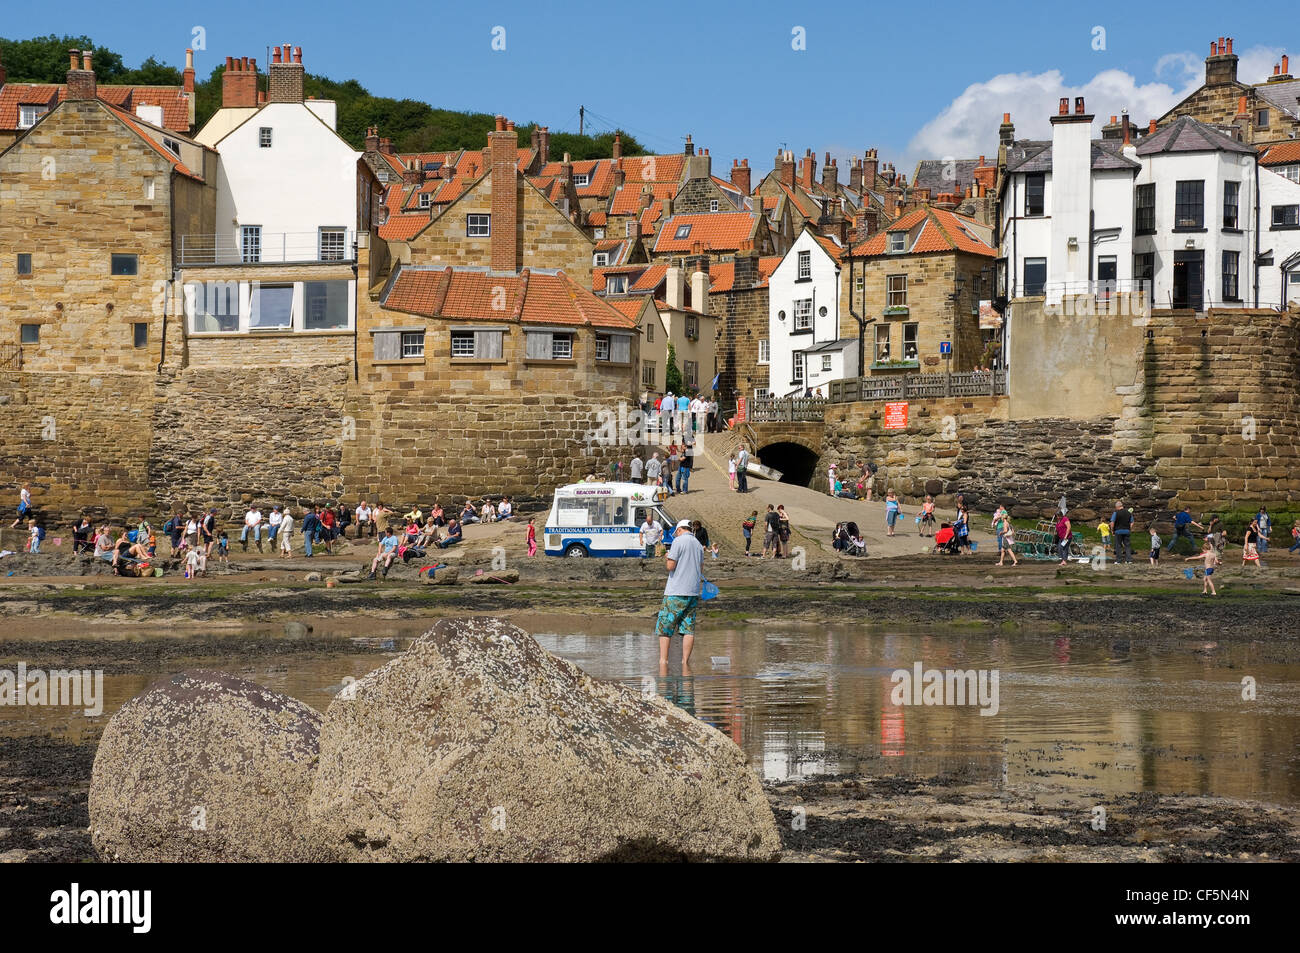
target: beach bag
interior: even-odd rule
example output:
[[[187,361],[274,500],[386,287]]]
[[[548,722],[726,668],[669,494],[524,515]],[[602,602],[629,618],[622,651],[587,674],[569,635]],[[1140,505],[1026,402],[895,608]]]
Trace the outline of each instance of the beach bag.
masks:
[[[133,544],[137,542],[138,532],[137,530],[132,530],[127,532],[127,539]]]
[[[701,593],[700,597],[702,601],[708,601],[717,597],[719,593],[717,586],[706,579],[702,581]]]

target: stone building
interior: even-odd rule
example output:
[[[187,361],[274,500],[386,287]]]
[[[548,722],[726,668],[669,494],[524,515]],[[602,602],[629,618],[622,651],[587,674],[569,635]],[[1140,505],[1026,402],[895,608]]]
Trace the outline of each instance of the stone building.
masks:
[[[716,393],[724,418],[734,411],[738,397],[752,398],[766,396],[768,384],[768,370],[759,345],[768,335],[769,309],[769,278],[781,261],[781,256],[761,256],[753,247],[743,247],[727,262],[713,262],[698,248],[684,261],[688,270],[707,271],[709,278],[708,311],[717,317],[715,348],[719,382]]]
[[[662,260],[700,251],[714,261],[729,260],[743,247],[756,249],[762,255],[780,254],[770,230],[766,216],[747,211],[694,214],[673,214],[665,219],[650,250],[653,259]]]

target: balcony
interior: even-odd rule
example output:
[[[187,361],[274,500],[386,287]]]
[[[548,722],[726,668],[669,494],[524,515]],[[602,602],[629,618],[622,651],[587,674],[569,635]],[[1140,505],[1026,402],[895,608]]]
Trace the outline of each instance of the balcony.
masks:
[[[239,237],[231,235],[181,235],[177,246],[178,266],[185,267],[260,264],[352,264],[356,258],[357,233],[353,230],[331,228],[305,232],[273,233],[246,233]]]

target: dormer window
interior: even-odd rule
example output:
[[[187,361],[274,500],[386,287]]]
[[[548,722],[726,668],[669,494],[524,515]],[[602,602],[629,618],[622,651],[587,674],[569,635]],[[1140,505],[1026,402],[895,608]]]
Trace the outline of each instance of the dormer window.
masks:
[[[607,252],[597,252],[593,258],[593,265],[597,267],[607,266],[609,257]]]
[[[19,121],[18,126],[22,129],[30,128],[48,111],[48,107],[44,105],[19,105]]]
[[[905,251],[906,243],[906,232],[892,232],[888,234],[888,253],[900,253]]]
[[[590,182],[590,173],[574,173],[573,178],[575,187],[580,188],[588,186]]]
[[[164,137],[163,142],[165,147],[170,150],[173,154],[179,158],[180,154],[180,148],[179,143],[175,140],[170,138]]]
[[[691,230],[691,224],[682,224],[677,227],[674,237],[678,240],[686,239],[689,235]]]
[[[716,200],[710,200],[710,212],[715,213],[719,211],[719,201],[715,199]]]
[[[617,295],[622,295],[627,293],[627,275],[612,275],[607,278],[606,294]]]
[[[427,192],[421,192],[418,197],[418,207],[421,209],[429,209],[432,204],[432,194]]]

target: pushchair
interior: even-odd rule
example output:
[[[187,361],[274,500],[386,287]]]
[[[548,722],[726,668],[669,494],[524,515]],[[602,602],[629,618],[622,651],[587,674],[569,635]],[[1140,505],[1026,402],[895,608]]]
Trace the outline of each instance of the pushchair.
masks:
[[[959,548],[960,544],[956,532],[951,523],[944,522],[934,536],[934,546],[932,552],[953,555],[959,554]]]
[[[845,527],[848,537],[844,551],[845,555],[854,556],[866,556],[867,552],[865,542],[862,537],[856,522],[848,522]]]

